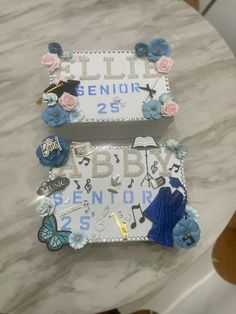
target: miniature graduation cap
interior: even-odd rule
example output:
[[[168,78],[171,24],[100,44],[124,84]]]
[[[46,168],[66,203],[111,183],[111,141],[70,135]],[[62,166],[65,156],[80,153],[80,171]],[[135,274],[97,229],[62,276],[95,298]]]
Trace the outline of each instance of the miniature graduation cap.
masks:
[[[74,96],[77,96],[76,88],[80,83],[80,81],[74,80],[70,80],[66,81],[61,81],[57,84],[52,84],[44,90],[45,93],[49,93],[51,92],[55,94],[60,98],[63,93],[66,92]]]

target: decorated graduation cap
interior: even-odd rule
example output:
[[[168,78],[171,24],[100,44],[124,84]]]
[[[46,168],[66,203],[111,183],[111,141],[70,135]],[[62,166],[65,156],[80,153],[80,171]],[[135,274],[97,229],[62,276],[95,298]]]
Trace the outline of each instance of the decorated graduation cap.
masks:
[[[63,93],[65,92],[70,94],[74,96],[77,96],[76,88],[80,83],[80,81],[74,80],[69,80],[67,81],[61,81],[57,84],[52,84],[44,90],[44,93],[51,93],[51,92],[55,94],[60,98]]]

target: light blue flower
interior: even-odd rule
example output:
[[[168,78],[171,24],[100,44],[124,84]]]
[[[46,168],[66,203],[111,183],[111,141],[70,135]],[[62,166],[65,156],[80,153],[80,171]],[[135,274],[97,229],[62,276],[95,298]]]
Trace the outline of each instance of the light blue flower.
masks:
[[[36,208],[37,213],[41,216],[43,217],[45,216],[49,216],[53,214],[56,204],[54,200],[54,199],[46,197],[41,197],[43,198],[40,198],[39,202]]]
[[[55,104],[57,105],[46,107],[44,110],[42,116],[43,121],[49,125],[49,126],[54,127],[59,126],[65,124],[69,122],[69,112],[64,110],[59,104]]]
[[[176,152],[176,158],[180,159],[183,160],[181,159],[185,159],[187,158],[189,153],[189,149],[185,146],[184,145],[180,145]]]
[[[69,49],[65,49],[67,50],[64,50],[62,55],[61,58],[67,61],[70,61],[72,59],[73,55],[73,50]]]
[[[148,43],[148,49],[149,49],[148,53],[148,57],[149,61],[154,61],[154,62],[158,60],[163,56],[170,56],[172,52],[172,49],[170,45],[165,39],[161,38],[156,38]]]
[[[178,247],[185,248],[190,248],[196,246],[196,245],[200,238],[200,233],[201,233],[198,225],[193,219],[187,218],[181,218],[183,219],[179,220],[173,229],[173,233],[174,245]]]
[[[69,236],[69,244],[72,248],[76,249],[80,249],[85,246],[88,241],[87,237],[84,233],[79,230],[74,230]]]
[[[164,93],[159,97],[159,101],[161,101],[163,103],[173,100],[173,98],[171,94],[172,93]]]
[[[170,139],[166,140],[165,145],[166,148],[172,151],[175,151],[179,148],[180,144],[180,143],[177,139],[173,138],[174,139]]]
[[[198,212],[197,210],[193,208],[188,205],[186,205],[185,212],[186,210],[187,217],[192,219],[197,222],[199,218],[200,217]]]
[[[69,114],[70,116],[69,115],[70,121],[71,123],[75,123],[80,121],[84,119],[84,115],[85,116],[83,111],[82,111],[78,108],[75,110],[70,112]]]
[[[53,106],[57,103],[58,97],[56,94],[52,93],[44,93],[42,96],[42,102],[47,104],[49,106]]]
[[[161,118],[162,117],[161,112],[161,107],[162,105],[160,101],[152,99],[153,100],[147,101],[149,102],[144,102],[144,103],[142,107],[143,116],[147,119],[156,120]]]
[[[144,43],[137,43],[134,48],[135,52],[138,57],[142,57],[147,56],[148,52],[148,45]]]
[[[63,53],[63,52],[62,48],[60,44],[56,42],[50,42],[48,46],[49,52],[55,54],[56,54],[60,57]]]

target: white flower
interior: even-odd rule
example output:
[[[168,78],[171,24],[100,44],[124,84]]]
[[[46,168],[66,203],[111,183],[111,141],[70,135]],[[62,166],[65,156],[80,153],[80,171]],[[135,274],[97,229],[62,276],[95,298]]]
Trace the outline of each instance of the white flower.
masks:
[[[78,230],[74,230],[69,236],[69,244],[72,248],[77,249],[82,249],[80,248],[84,247],[88,240],[86,235],[82,232]]]
[[[54,106],[57,102],[58,98],[56,94],[52,93],[44,93],[42,96],[42,102],[46,103],[49,106]]]
[[[40,197],[39,203],[36,208],[37,213],[41,216],[43,217],[46,216],[51,216],[54,211],[56,205],[55,201],[51,198],[46,197],[42,197],[41,199]]]
[[[186,207],[186,213],[188,217],[196,221],[197,222],[200,216],[197,210],[193,208],[188,205]]]

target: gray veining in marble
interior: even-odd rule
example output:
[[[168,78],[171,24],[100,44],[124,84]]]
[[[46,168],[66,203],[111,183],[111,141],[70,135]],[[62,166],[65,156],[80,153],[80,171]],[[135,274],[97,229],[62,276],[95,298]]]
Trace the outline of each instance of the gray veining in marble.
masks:
[[[0,27],[1,78],[0,83],[1,101],[0,148],[1,168],[0,271],[0,313],[33,314],[90,314],[131,302],[155,289],[159,289],[170,281],[172,277],[182,272],[210,247],[235,209],[236,127],[236,65],[231,52],[217,32],[198,14],[180,0],[152,0],[146,1],[116,0],[59,0],[55,1],[15,0],[1,0]],[[196,248],[189,251],[165,248],[151,243],[143,243],[124,245],[95,245],[88,246],[79,252],[66,248],[54,254],[47,251],[46,247],[38,242],[36,234],[41,222],[34,210],[33,202],[37,185],[46,178],[47,170],[39,166],[34,154],[36,146],[49,131],[40,119],[40,109],[34,104],[47,84],[48,76],[40,64],[41,56],[46,52],[48,41],[55,40],[61,42],[64,47],[84,50],[97,49],[130,49],[136,41],[146,41],[158,35],[163,36],[173,45],[175,65],[170,75],[170,83],[172,91],[181,107],[180,112],[165,134],[164,138],[175,136],[181,139],[190,147],[191,153],[185,166],[190,202],[199,209],[201,216],[202,240]]]

